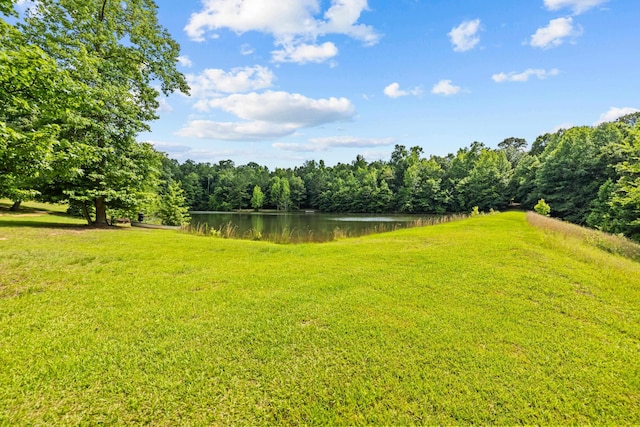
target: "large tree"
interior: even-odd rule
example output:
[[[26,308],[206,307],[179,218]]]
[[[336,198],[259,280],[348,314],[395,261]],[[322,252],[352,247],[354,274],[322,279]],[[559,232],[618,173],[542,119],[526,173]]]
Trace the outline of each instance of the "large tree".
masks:
[[[536,171],[535,181],[538,194],[548,202],[552,209],[552,215],[580,224],[585,224],[590,211],[592,202],[597,199],[600,186],[604,184],[610,176],[610,167],[603,155],[605,147],[612,142],[607,138],[601,137],[602,133],[590,127],[575,127],[565,131],[559,132],[551,137],[540,157],[540,166]]]
[[[155,157],[148,147],[136,143],[138,133],[149,129],[148,122],[157,118],[159,89],[165,95],[177,90],[188,93],[188,87],[183,75],[176,70],[179,46],[158,22],[155,3],[151,0],[38,0],[36,10],[28,15],[20,28],[29,42],[39,46],[76,82],[87,88],[76,102],[80,117],[71,120],[63,114],[59,115],[60,144],[55,147],[52,173],[47,180],[48,198],[95,205],[95,224],[107,224],[107,207],[131,207],[157,174],[153,165]]]
[[[55,60],[48,55],[40,47],[28,43],[16,27],[0,19],[0,100],[0,197],[7,197],[15,201],[14,207],[18,207],[21,200],[35,196],[36,178],[48,168],[52,150],[57,138],[59,128],[52,119],[64,111],[70,115],[74,114],[74,99],[71,95],[76,88],[66,72],[58,67]],[[0,13],[13,14],[12,2],[4,0],[0,4]]]

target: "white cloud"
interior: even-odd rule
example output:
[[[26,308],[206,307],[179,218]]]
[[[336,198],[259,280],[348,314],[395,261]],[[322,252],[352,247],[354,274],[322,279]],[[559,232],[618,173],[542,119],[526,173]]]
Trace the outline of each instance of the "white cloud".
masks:
[[[293,125],[272,123],[262,121],[248,122],[218,122],[207,120],[194,120],[189,122],[175,134],[178,136],[229,141],[255,141],[268,140],[286,136],[293,134],[297,128]]]
[[[559,70],[557,69],[546,70],[542,69],[528,69],[525,71],[520,73],[514,72],[506,73],[502,72],[494,75],[492,77],[493,80],[498,83],[509,82],[527,82],[530,77],[534,76],[541,80],[551,76],[555,76],[559,74]]]
[[[408,90],[401,90],[399,83],[395,82],[385,87],[383,91],[385,95],[391,98],[397,98],[410,95],[418,96],[423,93],[422,87],[416,87],[412,89]]]
[[[442,80],[434,85],[431,92],[434,94],[448,96],[454,95],[459,93],[463,90],[461,87],[453,85],[451,80]]]
[[[545,49],[558,46],[562,44],[566,38],[580,36],[582,31],[573,27],[573,17],[565,17],[551,20],[548,25],[548,26],[540,28],[531,37],[530,44],[531,46]]]
[[[254,49],[248,44],[242,44],[241,47],[240,53],[244,56],[250,55],[254,53]]]
[[[271,146],[285,151],[304,152],[321,152],[328,151],[333,148],[366,148],[392,145],[396,140],[392,138],[363,138],[348,136],[338,136],[336,137],[310,138],[308,143],[275,143]]]
[[[324,15],[325,21],[320,25],[319,34],[344,34],[361,41],[368,46],[374,45],[380,40],[380,35],[370,26],[360,24],[356,24],[359,19],[362,12],[369,10],[367,0],[332,0],[332,5]]]
[[[259,66],[253,67],[245,67],[235,68],[227,72],[220,69],[206,69],[199,75],[188,74],[186,77],[191,90],[191,95],[197,98],[212,97],[218,96],[222,93],[235,93],[270,88],[273,84],[275,77],[271,70],[265,67]]]
[[[611,122],[616,120],[621,117],[633,113],[640,112],[640,110],[636,108],[630,107],[625,107],[621,108],[615,107],[611,107],[608,111],[600,115],[599,120],[594,123],[594,126],[607,122]]]
[[[552,11],[556,11],[565,8],[571,8],[574,14],[580,14],[590,9],[605,3],[609,0],[544,0],[544,4],[547,9]]]
[[[453,28],[448,34],[454,47],[454,51],[461,52],[467,51],[472,49],[481,41],[477,35],[481,28],[481,24],[480,19],[474,19],[476,20],[462,22],[459,26]]]
[[[315,126],[330,122],[347,120],[353,117],[355,109],[352,103],[346,98],[311,99],[299,94],[293,94],[286,92],[268,91],[264,93],[234,94],[224,98],[214,99],[208,102],[209,108],[217,108],[236,115],[241,119],[285,123],[293,123],[301,127]]]
[[[188,68],[192,66],[193,64],[190,58],[186,55],[181,55],[183,56],[179,56],[178,59],[179,64],[183,66]]]
[[[331,42],[326,42],[321,45],[308,44],[288,45],[281,50],[272,51],[273,59],[276,62],[292,62],[300,64],[310,63],[308,62],[320,63],[334,57],[338,54],[338,48]]]
[[[296,51],[298,47],[304,45],[317,47],[316,41],[318,37],[334,34],[345,35],[361,41],[366,45],[375,45],[381,37],[373,27],[357,23],[362,12],[368,10],[367,0],[332,0],[329,8],[322,14],[322,2],[318,0],[281,0],[275,1],[253,0],[203,0],[203,10],[192,14],[184,30],[192,40],[203,41],[207,32],[223,29],[228,29],[238,34],[252,31],[256,31],[272,35],[276,46],[284,48],[273,53],[282,60],[282,52]],[[301,55],[301,59],[311,62],[308,55]],[[316,63],[324,56],[314,55]],[[295,58],[290,55],[284,55],[290,62]],[[326,57],[327,51],[323,51]]]
[[[261,140],[272,139],[294,134],[298,129],[319,126],[327,123],[350,120],[355,115],[355,109],[352,103],[345,98],[311,99],[299,94],[294,94],[283,92],[268,91],[264,93],[235,94],[222,98],[201,101],[202,110],[219,109],[236,116],[244,122],[217,122],[205,120],[196,120],[189,122],[177,135],[203,138],[229,140]]]

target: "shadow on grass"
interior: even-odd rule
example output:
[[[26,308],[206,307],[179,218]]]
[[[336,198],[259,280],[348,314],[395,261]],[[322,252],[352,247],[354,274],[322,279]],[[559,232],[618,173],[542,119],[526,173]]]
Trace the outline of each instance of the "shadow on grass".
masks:
[[[7,203],[4,199],[0,203],[0,214],[16,215],[25,214],[29,214],[38,213],[43,214],[47,213],[52,214],[64,214],[66,209],[58,205],[52,205],[40,203],[35,206],[23,203],[20,207],[18,211],[11,211],[12,203]]]
[[[89,225],[85,223],[71,222],[62,222],[76,219],[66,214],[51,212],[43,212],[33,216],[30,214],[23,215],[25,219],[17,219],[21,214],[11,215],[0,215],[0,228],[39,228],[60,229],[76,231],[101,230],[122,230],[131,227],[111,226],[103,226]]]
[[[54,222],[37,220],[32,221],[24,220],[17,220],[3,221],[0,217],[0,228],[19,227],[42,228],[69,229],[82,230],[88,230],[96,228],[86,225],[69,223]],[[108,227],[115,229],[118,227]]]

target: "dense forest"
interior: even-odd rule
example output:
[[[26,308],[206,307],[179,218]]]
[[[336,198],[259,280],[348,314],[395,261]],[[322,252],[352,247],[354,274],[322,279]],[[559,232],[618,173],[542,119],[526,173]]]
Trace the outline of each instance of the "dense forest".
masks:
[[[467,212],[477,205],[480,211],[501,210],[516,206],[531,210],[540,198],[551,206],[551,215],[573,222],[640,239],[640,112],[594,127],[575,127],[539,136],[530,146],[521,138],[507,138],[494,149],[477,142],[446,156],[425,156],[421,147],[396,146],[388,161],[367,162],[361,155],[351,162],[328,166],[322,161],[308,161],[299,167],[272,171],[255,163],[237,166],[229,159],[215,164],[187,161],[181,164],[165,157],[163,161],[163,174],[166,181],[179,181],[191,210],[282,209],[311,209],[329,212],[377,213],[392,212],[437,214]]]
[[[389,212],[441,214],[467,212],[476,206],[480,211],[500,210],[517,205],[529,210],[542,198],[550,205],[552,216],[640,240],[640,112],[592,127],[575,127],[539,136],[529,147],[525,139],[510,137],[499,143],[495,149],[478,142],[446,156],[426,156],[421,147],[396,146],[388,161],[369,162],[360,156],[351,162],[328,166],[322,161],[308,161],[296,168],[271,170],[255,163],[239,166],[226,159],[215,164],[187,161],[181,164],[154,149],[150,144],[137,142],[137,135],[149,128],[148,122],[156,118],[159,93],[190,92],[184,76],[176,70],[179,46],[158,23],[153,1],[98,2],[90,8],[81,0],[39,0],[37,12],[18,19],[12,0],[0,0],[0,15],[11,16],[14,24],[0,18],[0,171],[0,196],[15,201],[14,209],[18,209],[21,200],[36,199],[49,202],[67,202],[91,224],[106,225],[109,217],[132,215],[139,210],[158,212],[165,223],[180,223],[186,207],[195,210],[277,209],[282,210],[311,209],[330,212],[376,213]]]

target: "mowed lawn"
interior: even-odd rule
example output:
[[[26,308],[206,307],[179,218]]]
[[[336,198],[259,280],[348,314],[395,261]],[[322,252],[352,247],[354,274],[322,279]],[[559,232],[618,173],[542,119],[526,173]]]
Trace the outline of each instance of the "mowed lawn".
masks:
[[[606,253],[570,237],[529,226],[523,213],[513,212],[477,217],[451,223],[320,244],[285,245],[197,236],[173,231],[137,229],[93,230],[81,226],[81,222],[56,215],[0,216],[0,424],[120,424],[147,423],[155,425],[446,424],[640,424],[640,263]]]

